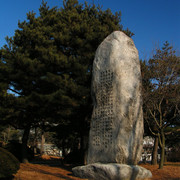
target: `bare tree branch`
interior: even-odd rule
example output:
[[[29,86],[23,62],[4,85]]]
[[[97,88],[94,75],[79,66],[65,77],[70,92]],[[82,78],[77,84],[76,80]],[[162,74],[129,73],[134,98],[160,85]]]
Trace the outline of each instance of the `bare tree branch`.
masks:
[[[151,115],[155,121],[157,126],[160,128],[160,125],[157,120],[155,116],[155,111],[154,114],[152,112],[150,108],[149,111]]]

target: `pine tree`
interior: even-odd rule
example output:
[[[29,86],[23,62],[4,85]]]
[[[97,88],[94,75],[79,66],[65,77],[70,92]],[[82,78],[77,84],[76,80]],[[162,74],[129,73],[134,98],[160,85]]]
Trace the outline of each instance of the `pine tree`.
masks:
[[[90,6],[86,3],[80,5],[77,0],[64,0],[64,7],[59,9],[56,7],[50,9],[47,4],[43,1],[39,11],[40,14],[37,18],[35,12],[28,12],[26,21],[18,23],[18,28],[12,38],[7,38],[7,44],[1,50],[1,63],[6,67],[0,69],[3,75],[2,82],[8,83],[8,90],[16,94],[13,99],[13,109],[6,119],[13,120],[10,122],[19,128],[24,129],[23,143],[25,148],[27,144],[30,128],[37,126],[42,127],[53,125],[57,125],[69,128],[73,126],[73,131],[82,139],[88,128],[88,124],[87,120],[91,111],[91,105],[90,90],[92,65],[96,49],[102,40],[113,31],[117,30],[121,30],[130,36],[134,35],[128,29],[124,30],[120,24],[121,14],[119,13],[112,14],[110,10],[103,11],[100,7]]]

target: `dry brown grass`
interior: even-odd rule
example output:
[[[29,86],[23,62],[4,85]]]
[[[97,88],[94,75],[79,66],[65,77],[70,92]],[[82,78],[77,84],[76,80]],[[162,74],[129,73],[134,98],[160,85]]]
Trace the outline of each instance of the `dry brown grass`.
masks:
[[[140,165],[147,169],[151,171],[153,176],[152,180],[180,180],[180,162],[176,163],[172,162],[168,162],[164,165],[163,169],[158,169],[158,165],[154,165],[146,164]]]
[[[32,164],[28,163],[26,164],[21,164],[20,169],[17,174],[16,174],[14,179],[17,180],[78,180],[81,178],[77,178],[73,176],[71,172],[64,169],[55,167],[51,167],[44,165]]]
[[[17,174],[14,175],[14,180],[80,180],[80,178],[74,177],[71,171],[71,167],[70,165],[62,166],[62,161],[60,158],[51,156],[44,155],[41,157],[37,157],[31,162],[33,163],[21,163],[20,168],[20,169]]]
[[[39,158],[34,161],[33,163],[21,164],[20,169],[16,175],[15,173],[14,180],[83,180],[80,178],[74,177],[71,171],[71,166],[65,165],[67,166],[62,166],[61,163],[61,159],[53,157],[46,156],[42,156],[44,157],[40,159]],[[163,169],[162,170],[158,169],[158,166],[153,166],[149,164],[145,164],[141,165],[152,172],[153,176],[152,180],[180,180],[180,162],[178,163],[166,163]],[[36,163],[41,163],[39,164],[34,164]]]

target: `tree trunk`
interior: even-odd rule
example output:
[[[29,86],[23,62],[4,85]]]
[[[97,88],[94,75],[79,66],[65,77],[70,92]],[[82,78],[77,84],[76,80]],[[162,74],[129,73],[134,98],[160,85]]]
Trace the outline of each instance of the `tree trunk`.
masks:
[[[164,162],[165,164],[167,161],[167,157],[166,152],[165,150]]]
[[[84,165],[87,165],[87,155],[88,151],[87,153],[88,149],[88,143],[89,137],[88,136],[84,136],[83,139],[83,145],[84,149],[83,147],[84,151],[84,162],[83,160]]]
[[[37,143],[37,137],[38,131],[37,133],[37,128],[35,128],[35,132],[33,144],[33,148],[34,154],[37,154],[37,149],[38,143],[37,145],[38,141]]]
[[[156,136],[154,141],[154,145],[152,155],[152,159],[151,164],[153,165],[157,165],[157,161],[158,151],[158,136]]]
[[[26,127],[24,130],[23,136],[22,139],[22,150],[21,148],[22,154],[22,162],[24,163],[28,163],[28,158],[27,145],[30,131],[30,127]]]
[[[88,143],[88,139],[89,137],[86,131],[83,130],[86,128],[82,128],[80,136],[81,136],[80,139],[80,145],[81,143],[80,147],[80,151],[82,155],[81,159],[82,157],[82,164],[87,165],[87,157]]]
[[[10,136],[10,127],[8,127],[7,132],[7,144],[9,142]]]
[[[163,169],[165,154],[165,136],[163,130],[161,130],[161,154],[159,166],[159,169]]]
[[[41,145],[40,154],[43,155],[44,153],[44,146],[45,140],[44,131],[42,131],[41,140]]]
[[[67,154],[66,148],[66,144],[64,138],[62,141],[62,157],[64,157],[65,158]]]

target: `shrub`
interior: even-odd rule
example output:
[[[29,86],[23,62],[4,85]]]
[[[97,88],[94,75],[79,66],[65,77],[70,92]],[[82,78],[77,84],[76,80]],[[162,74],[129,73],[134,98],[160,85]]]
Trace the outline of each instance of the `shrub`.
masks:
[[[22,160],[22,144],[16,141],[11,141],[6,145],[5,149],[6,149],[10,152],[21,162]],[[32,160],[34,156],[34,155],[33,151],[29,148],[27,146],[28,160]]]
[[[6,178],[10,177],[18,171],[20,167],[20,164],[16,157],[12,154],[6,150],[0,147],[0,178]]]

